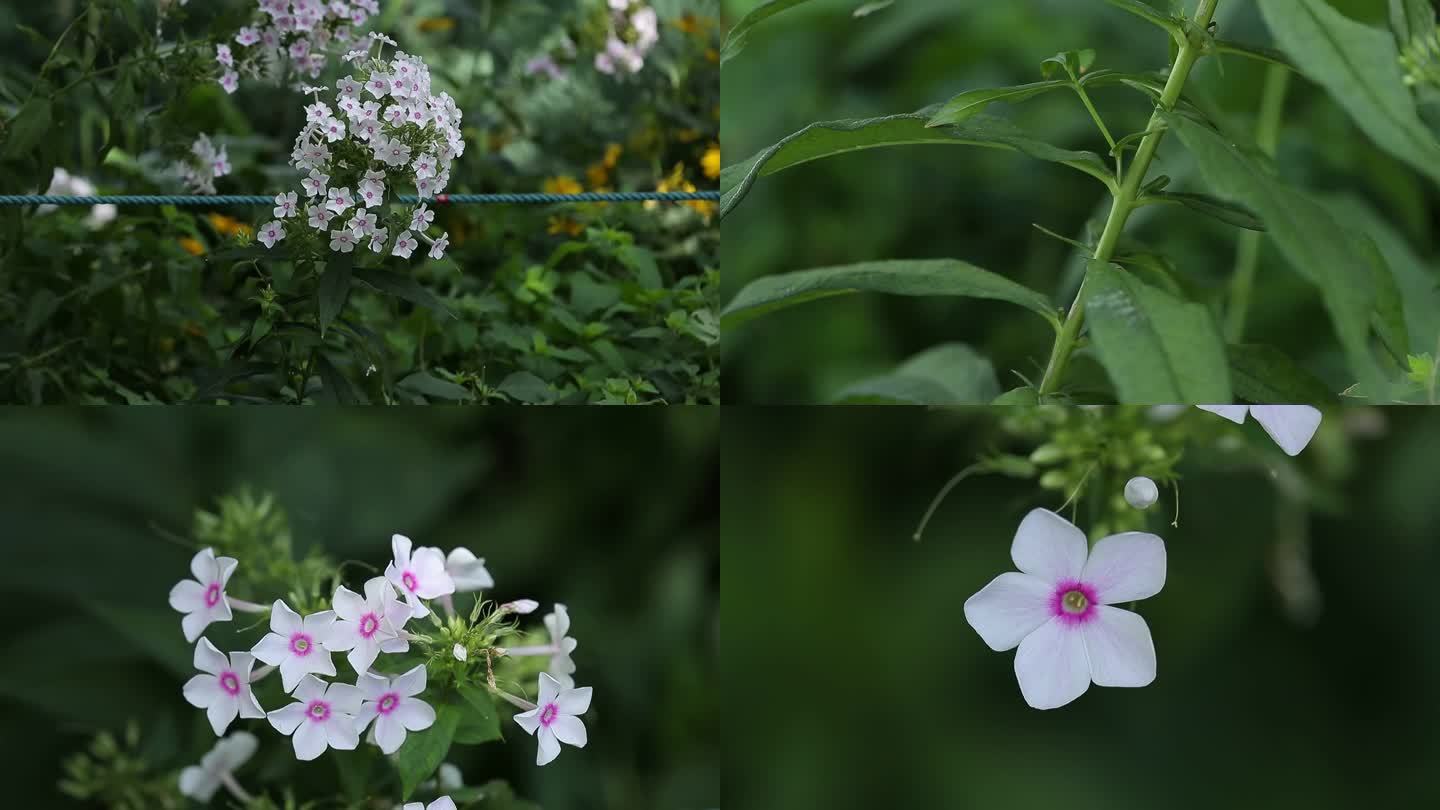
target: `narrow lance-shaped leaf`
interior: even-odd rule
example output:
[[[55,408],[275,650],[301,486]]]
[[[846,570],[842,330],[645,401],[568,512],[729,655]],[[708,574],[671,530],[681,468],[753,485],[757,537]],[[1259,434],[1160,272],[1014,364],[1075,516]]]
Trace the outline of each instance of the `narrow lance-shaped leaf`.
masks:
[[[834,398],[836,404],[906,405],[952,405],[989,403],[1001,393],[991,362],[965,344],[952,343],[934,347],[906,361],[890,373],[870,378],[848,386]]]
[[[748,36],[753,27],[766,19],[807,1],[808,0],[766,0],[747,13],[728,33],[721,49],[721,65],[740,53],[747,43]]]
[[[926,128],[934,108],[928,108],[914,113],[875,118],[814,123],[741,162],[723,170],[721,178],[721,217],[726,216],[742,200],[757,179],[807,162],[846,153],[875,148],[920,144],[976,146],[1013,150],[1034,158],[1070,166],[1093,176],[1111,186],[1114,180],[1105,161],[1094,153],[1061,149],[1030,137],[1007,121],[987,116],[976,116],[964,125]]]
[[[885,261],[817,269],[763,277],[745,286],[722,312],[722,327],[728,329],[770,312],[829,297],[864,292],[920,297],[947,296],[999,300],[1022,306],[1043,317],[1058,329],[1056,310],[1044,295],[999,275],[961,261],[945,260]]]
[[[1137,0],[1104,0],[1109,4],[1143,19],[1169,32],[1174,39],[1182,39],[1184,36],[1182,24],[1180,20],[1165,14]]]
[[[1421,121],[1412,95],[1404,83],[1395,40],[1390,34],[1349,19],[1322,0],[1260,0],[1261,12],[1280,45],[1303,70],[1305,74],[1321,84],[1379,146],[1440,183],[1440,144]]]
[[[1258,345],[1231,345],[1227,350],[1232,383],[1236,398],[1255,404],[1306,404],[1320,406],[1334,404],[1339,397],[1311,373],[1301,368],[1282,352],[1270,346]]]
[[[1178,204],[1227,224],[1247,230],[1258,231],[1266,231],[1264,223],[1249,209],[1231,202],[1205,194],[1170,192],[1157,192],[1141,202],[1156,202]]]
[[[1299,67],[1282,52],[1271,48],[1249,45],[1227,40],[1216,39],[1211,44],[1210,48],[1214,53],[1236,55],[1284,67],[1296,72],[1300,72]]]
[[[1087,320],[1094,348],[1114,383],[1120,400],[1129,404],[1201,403],[1229,403],[1232,397],[1224,344],[1211,314],[1203,305],[1187,302],[1144,284],[1117,265],[1092,260],[1088,263],[1085,289]]]

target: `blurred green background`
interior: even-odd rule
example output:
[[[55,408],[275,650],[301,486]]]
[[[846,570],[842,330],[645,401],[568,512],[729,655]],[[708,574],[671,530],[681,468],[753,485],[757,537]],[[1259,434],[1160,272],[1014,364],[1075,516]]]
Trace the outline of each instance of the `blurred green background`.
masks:
[[[813,122],[912,112],[966,90],[1039,81],[1039,62],[1059,52],[1090,47],[1098,51],[1095,68],[1153,72],[1168,64],[1166,37],[1152,26],[1099,0],[901,0],[857,19],[862,0],[813,0],[761,23],[744,51],[725,65],[722,81],[722,143],[727,167]],[[724,223],[722,301],[729,302],[745,284],[763,275],[883,259],[960,258],[1070,303],[1082,268],[1071,248],[1034,230],[1032,222],[1071,238],[1081,238],[1088,223],[1108,212],[1108,195],[1093,179],[1065,168],[997,150],[962,147],[912,147],[873,150],[828,159],[763,178]],[[1004,304],[946,299],[920,300],[867,295],[841,297],[787,310],[727,331],[723,338],[725,401],[736,403],[824,402],[848,384],[886,371],[928,347],[948,341],[966,342],[991,359],[1004,389],[1022,384],[1012,370],[1038,380],[1053,337],[1040,319]],[[1392,265],[1402,261],[1440,279],[1436,248],[1435,188],[1370,143],[1339,107],[1312,83],[1292,81],[1277,158],[1282,177],[1341,207],[1346,219],[1376,238]],[[1246,339],[1280,348],[1339,392],[1350,385],[1319,295],[1268,244],[1262,254]],[[1218,296],[1234,268],[1237,230],[1169,205],[1138,211],[1126,233],[1173,258],[1182,282]],[[1186,88],[1187,96],[1218,109],[1223,124],[1251,134],[1263,82],[1264,66],[1238,57],[1204,60]],[[1057,94],[993,109],[1043,140],[1068,149],[1103,150],[1103,143],[1075,95]],[[1127,89],[1093,94],[1115,137],[1144,128],[1151,104]],[[1221,1],[1217,18],[1221,37],[1257,45],[1273,44],[1253,2]],[[1163,146],[1154,173],[1173,177],[1172,189],[1200,190],[1187,155],[1172,137]],[[1387,21],[1387,0],[1331,0],[1345,14],[1380,27]],[[1076,386],[1105,378],[1092,358],[1083,355],[1074,368]],[[732,24],[757,0],[725,0]]]
[[[0,773],[10,807],[69,807],[55,790],[63,758],[86,745],[93,732],[140,721],[145,752],[156,766],[175,769],[195,762],[216,740],[200,712],[180,695],[190,654],[166,595],[186,575],[191,552],[164,537],[189,534],[193,512],[243,484],[274,493],[289,515],[298,553],[316,545],[337,560],[356,559],[384,566],[393,532],[409,534],[418,545],[467,546],[488,561],[500,600],[526,597],[569,605],[576,639],[577,683],[595,687],[587,749],[570,751],[542,770],[534,767],[535,745],[501,712],[507,742],[451,749],[468,786],[503,777],[522,795],[549,808],[701,808],[719,805],[718,718],[718,411],[680,408],[645,413],[505,410],[479,415],[435,409],[289,411],[142,409],[0,411],[0,504],[5,565],[0,566],[0,588],[11,617],[0,631]],[[260,737],[261,752],[239,775],[250,790],[293,784],[301,797],[325,796],[337,782],[333,757],[296,765],[287,740],[256,721],[236,722]]]
[[[1440,452],[1440,414],[1433,409],[1334,412],[1296,467],[1312,483],[1299,511],[1284,507],[1271,473],[1213,447],[1191,447],[1182,466],[1180,527],[1172,529],[1173,494],[1165,490],[1148,523],[1168,544],[1169,578],[1161,594],[1138,604],[1156,639],[1160,676],[1146,689],[1092,689],[1066,708],[1042,713],[1024,705],[1013,671],[1013,653],[992,653],[964,620],[962,603],[997,575],[1013,569],[1008,550],[1016,527],[1029,508],[1057,508],[1064,497],[1015,480],[987,476],[964,481],[940,508],[919,545],[909,539],[932,496],[948,478],[985,451],[1029,452],[1035,445],[1008,441],[997,429],[1001,408],[935,411],[835,407],[822,409],[730,409],[725,424],[722,549],[729,572],[722,593],[729,630],[723,653],[730,722],[726,762],[731,810],[780,807],[873,808],[1291,808],[1428,807],[1440,802],[1440,695],[1440,611],[1434,610],[1436,572],[1440,570],[1440,504],[1434,497],[1434,460]],[[1295,569],[1275,566],[1277,540],[1308,529],[1321,611],[1313,624],[1293,620],[1281,593],[1296,591]],[[1264,453],[1277,452],[1254,424],[1231,432]]]

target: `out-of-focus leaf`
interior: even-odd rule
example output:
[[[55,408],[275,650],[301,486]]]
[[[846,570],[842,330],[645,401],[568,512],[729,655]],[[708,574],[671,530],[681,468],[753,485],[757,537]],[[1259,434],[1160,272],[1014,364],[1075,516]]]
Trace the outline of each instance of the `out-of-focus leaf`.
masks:
[[[925,351],[906,361],[890,373],[861,381],[846,387],[834,399],[835,404],[905,405],[948,405],[988,403],[999,395],[1000,389],[991,362],[965,344],[945,344]]]

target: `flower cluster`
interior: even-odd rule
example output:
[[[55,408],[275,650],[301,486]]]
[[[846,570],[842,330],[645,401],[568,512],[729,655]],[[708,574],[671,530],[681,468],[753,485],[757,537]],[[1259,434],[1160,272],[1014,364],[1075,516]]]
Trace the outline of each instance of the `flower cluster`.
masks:
[[[306,88],[316,99],[306,110],[307,123],[296,138],[290,164],[306,175],[301,182],[303,197],[292,191],[275,197],[274,220],[259,227],[259,237],[268,247],[305,227],[318,231],[331,250],[349,254],[362,244],[372,251],[408,259],[423,240],[428,246],[430,259],[442,258],[450,240],[445,232],[433,239],[428,233],[435,214],[422,202],[402,215],[385,213],[387,195],[412,186],[421,199],[437,195],[448,185],[453,160],[465,151],[460,129],[461,113],[448,93],[431,94],[430,71],[421,59],[398,51],[388,63],[382,58],[385,44],[395,44],[386,36],[371,34],[380,51],[372,57],[368,50],[351,52],[346,58],[358,63],[354,75],[340,79],[332,103],[321,101],[319,88]]]
[[[54,168],[51,185],[43,192],[47,195],[64,196],[94,196],[97,190],[94,184],[86,178],[70,174],[64,168]],[[85,219],[86,225],[92,229],[99,229],[115,219],[118,214],[117,206],[110,204],[94,205]],[[53,205],[41,205],[36,212],[40,214],[52,212],[58,208]]]
[[[234,93],[242,76],[275,80],[284,74],[287,61],[294,73],[316,79],[324,69],[329,55],[348,50],[360,41],[354,30],[379,11],[377,0],[260,0],[251,25],[243,26],[234,38],[235,46],[221,44],[217,46],[215,59],[221,70],[219,82],[227,93]]]
[[[279,598],[269,608],[231,597],[225,591],[240,562],[205,548],[191,559],[191,578],[174,585],[169,603],[184,615],[181,625],[188,641],[195,642],[194,665],[199,672],[182,687],[185,700],[204,710],[215,734],[222,737],[236,718],[267,719],[276,730],[291,737],[296,758],[313,761],[328,749],[353,750],[364,734],[387,755],[399,750],[409,733],[426,730],[436,722],[436,711],[422,697],[428,682],[425,662],[390,676],[374,669],[382,656],[408,653],[414,641],[428,651],[454,639],[475,640],[468,626],[454,615],[452,595],[492,587],[494,582],[482,559],[463,547],[446,554],[436,547],[414,548],[410,538],[396,534],[391,539],[392,558],[383,574],[366,581],[361,595],[339,584],[324,602],[330,608],[303,615]],[[490,691],[524,710],[514,720],[538,740],[537,763],[544,765],[558,755],[560,742],[584,747],[587,735],[579,716],[589,708],[590,688],[574,688],[569,613],[562,604],[544,619],[550,643],[506,650],[486,641],[476,649],[485,663]],[[538,704],[499,690],[490,669],[494,657],[547,656],[550,671],[540,673]],[[269,631],[247,651],[224,653],[201,635],[212,622],[231,620],[234,611],[269,612]],[[217,772],[220,764],[232,769],[253,753],[253,743],[220,750],[183,778],[186,794],[206,799],[229,775]],[[251,687],[277,668],[290,704],[266,712]],[[500,621],[510,614],[528,614],[539,606],[531,599],[498,605],[482,626],[513,633],[513,622]],[[443,634],[438,638],[406,627],[410,621],[430,617]],[[334,653],[343,653],[355,678],[349,683],[338,679]],[[432,615],[432,600],[438,600],[451,618],[449,628]],[[477,599],[473,622],[484,604]],[[456,643],[457,659],[465,647]]]
[[[175,169],[186,186],[196,193],[216,194],[214,182],[217,178],[228,175],[231,170],[226,148],[222,146],[217,149],[206,134],[201,134],[191,146],[191,154],[186,159],[176,163]]]
[[[637,74],[643,68],[645,57],[659,40],[658,16],[653,8],[626,0],[608,0],[611,16],[611,31],[607,38],[604,49],[595,55],[594,64],[598,71],[611,75]]]

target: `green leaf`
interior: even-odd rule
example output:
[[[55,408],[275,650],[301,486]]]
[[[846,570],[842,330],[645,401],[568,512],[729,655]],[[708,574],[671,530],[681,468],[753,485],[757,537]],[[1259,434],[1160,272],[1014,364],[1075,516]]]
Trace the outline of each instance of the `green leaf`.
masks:
[[[499,717],[492,698],[486,689],[468,684],[460,687],[459,692],[465,703],[461,707],[463,713],[456,730],[455,741],[464,744],[479,744],[501,739]]]
[[[1038,392],[1033,387],[1023,387],[1008,391],[995,398],[991,404],[998,406],[1035,406],[1039,404]]]
[[[1418,37],[1428,36],[1436,31],[1436,12],[1430,0],[1390,0],[1390,15],[1392,28],[1399,47],[1403,47]]]
[[[905,145],[924,144],[975,146],[1012,150],[1037,159],[1058,163],[1090,174],[1108,185],[1115,183],[1106,162],[1095,153],[1065,150],[1031,138],[1008,121],[987,116],[976,116],[962,126],[926,127],[934,110],[933,106],[914,113],[875,118],[814,123],[737,164],[725,168],[721,178],[721,217],[726,216],[742,200],[757,179],[814,160],[867,149]]]
[[[1169,32],[1173,38],[1178,40],[1184,38],[1183,26],[1179,19],[1162,13],[1138,0],[1104,0],[1109,4],[1141,18]]]
[[[798,5],[807,0],[767,0],[754,8],[741,19],[728,33],[721,49],[721,66],[740,53],[746,45],[750,31],[755,26],[766,19]]]
[[[1282,352],[1270,346],[1258,345],[1231,345],[1227,350],[1230,372],[1235,396],[1240,400],[1258,404],[1307,404],[1321,406],[1337,403],[1338,398],[1322,381],[1298,366]]]
[[[1155,404],[1231,402],[1231,391],[1224,344],[1210,312],[1203,305],[1187,302],[1141,282],[1115,264],[1093,261],[1087,264],[1085,299],[1090,336],[1096,351],[1116,387],[1120,401],[1129,404]]]
[[[419,784],[434,774],[450,749],[456,729],[462,713],[460,708],[449,702],[440,702],[435,705],[436,719],[432,726],[422,731],[409,733],[393,760],[400,777],[402,792],[401,801],[409,798]]]
[[[1350,20],[1323,0],[1259,0],[1262,13],[1280,46],[1303,68],[1305,74],[1321,84],[1379,146],[1440,183],[1440,144],[1421,121],[1413,97],[1404,82],[1395,40],[1389,33]]]
[[[410,276],[376,268],[355,268],[353,272],[354,278],[381,292],[442,314],[454,316],[436,296]]]
[[[861,292],[871,292],[918,297],[951,296],[999,300],[1019,305],[1045,318],[1058,329],[1058,317],[1055,309],[1044,295],[996,274],[957,260],[942,260],[885,261],[816,269],[764,277],[744,286],[721,314],[722,328],[731,328],[770,312],[824,298]]]
[[[1054,90],[1068,88],[1071,83],[1067,80],[1048,80],[1042,82],[999,88],[981,88],[960,93],[944,103],[926,125],[932,127],[961,123],[982,112],[989,104],[1001,101],[1017,103]],[[1047,79],[1049,75],[1049,64],[1046,68]]]
[[[555,398],[555,394],[546,382],[531,372],[525,371],[517,371],[510,374],[497,386],[496,391],[506,395],[518,401],[528,403],[536,403],[547,402]]]
[[[1000,389],[991,362],[965,344],[951,343],[931,348],[906,361],[891,373],[871,378],[848,386],[834,398],[834,404],[902,405],[934,405],[987,404],[999,395]]]
[[[329,326],[344,308],[350,290],[352,269],[355,260],[354,253],[331,254],[317,286],[317,314],[319,326],[322,335]]]
[[[1063,52],[1044,60],[1041,64],[1042,76],[1046,79],[1052,78],[1057,70],[1062,71],[1072,80],[1076,80],[1092,66],[1096,57],[1096,52],[1093,48],[1084,50]]]
[[[1205,194],[1168,192],[1162,192],[1150,195],[1155,201],[1178,204],[1227,224],[1244,229],[1255,231],[1266,231],[1265,224],[1251,211],[1243,206]]]
[[[1282,52],[1274,49],[1261,46],[1254,46],[1227,40],[1217,39],[1211,43],[1210,50],[1216,53],[1236,55],[1263,62],[1278,65],[1300,73],[1300,68]]]
[[[335,365],[323,351],[318,354],[317,364],[323,387],[322,393],[334,404],[345,405],[370,405],[368,398]]]
[[[397,384],[401,388],[430,397],[458,401],[465,401],[473,398],[473,394],[467,389],[455,383],[444,380],[424,371],[416,371],[403,379]]]
[[[1369,348],[1370,321],[1382,304],[1376,294],[1377,279],[1389,274],[1388,267],[1374,267],[1376,256],[1361,247],[1359,238],[1336,221],[1321,205],[1278,179],[1272,172],[1210,128],[1181,116],[1168,116],[1169,124],[1189,150],[1210,187],[1220,194],[1249,206],[1267,224],[1268,232],[1294,269],[1319,287],[1351,369],[1368,390],[1380,391],[1383,375]]]
[[[15,158],[30,154],[41,141],[52,125],[53,105],[49,98],[37,95],[29,100],[9,123],[5,130],[6,136],[0,157]]]

